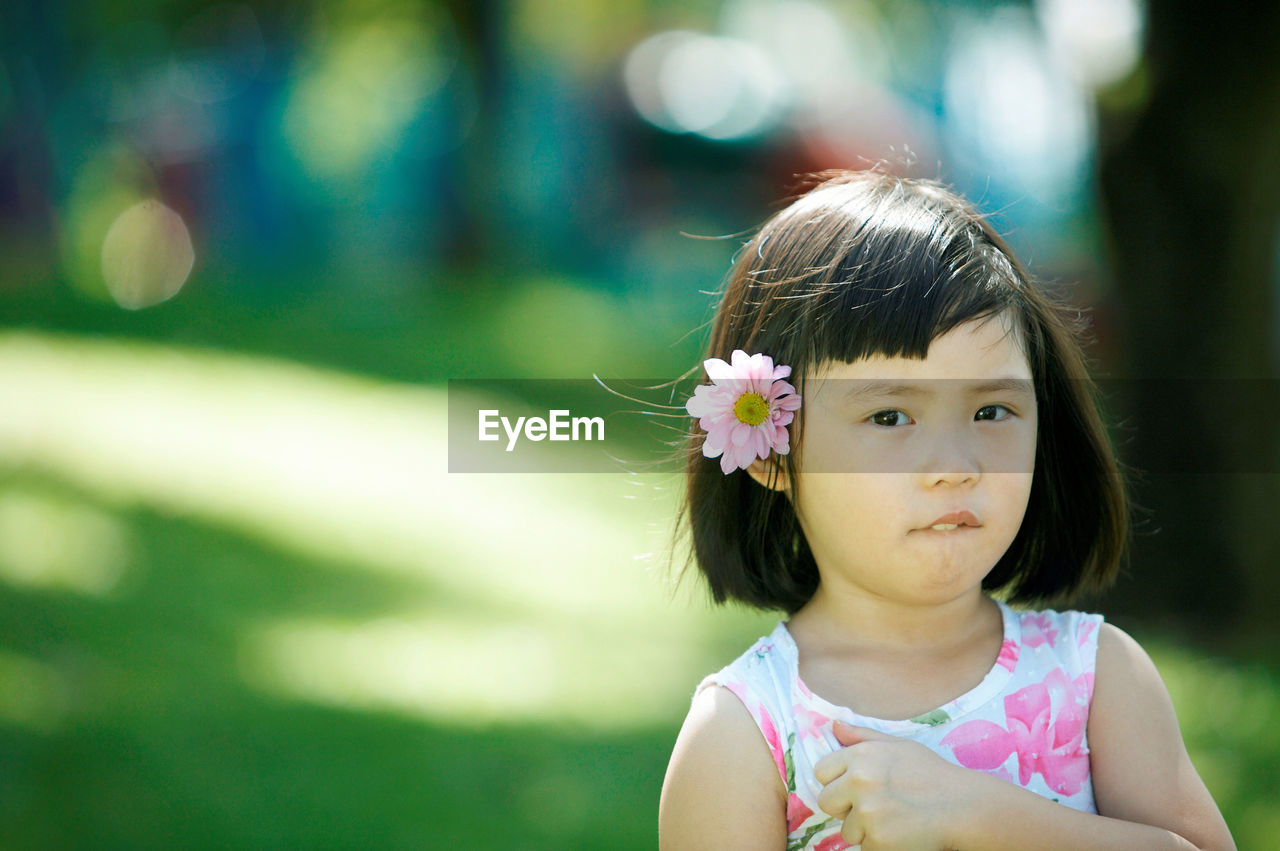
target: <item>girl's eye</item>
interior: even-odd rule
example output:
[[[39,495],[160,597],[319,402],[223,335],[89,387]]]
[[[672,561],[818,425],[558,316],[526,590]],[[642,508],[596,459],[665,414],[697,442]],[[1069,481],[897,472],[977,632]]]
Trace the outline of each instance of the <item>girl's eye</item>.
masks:
[[[997,404],[985,406],[979,410],[978,415],[980,415],[985,411],[1000,409],[1007,412],[1007,416],[996,419],[993,421],[1001,421],[1010,417],[1013,416],[1013,412],[1005,406]]]
[[[875,424],[886,427],[892,427],[893,423],[893,418],[897,416],[906,416],[903,412],[896,410],[884,410],[873,414],[867,419]],[[889,420],[889,422],[883,422],[881,418]]]
[[[981,421],[1003,421],[1014,415],[1012,410],[1003,405],[995,404],[981,407],[974,418]],[[887,409],[873,414],[867,419],[880,427],[890,428],[903,424],[896,419],[899,415],[909,421],[910,418],[900,411],[895,409]],[[1006,412],[1006,416],[984,416],[984,412],[1002,410]]]

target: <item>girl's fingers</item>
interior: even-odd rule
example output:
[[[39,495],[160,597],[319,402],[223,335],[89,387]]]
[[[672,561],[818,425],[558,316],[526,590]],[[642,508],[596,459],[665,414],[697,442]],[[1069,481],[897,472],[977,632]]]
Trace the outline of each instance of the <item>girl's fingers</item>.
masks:
[[[843,819],[851,812],[853,803],[844,791],[833,785],[828,785],[818,795],[817,802],[819,809],[833,817]]]
[[[838,742],[845,747],[867,741],[893,741],[896,737],[870,728],[851,725],[838,720],[833,723],[833,733]]]
[[[824,786],[828,785],[846,772],[847,768],[846,756],[840,751],[834,751],[821,758],[814,766],[814,776],[818,783]]]
[[[844,820],[841,832],[841,837],[852,846],[860,846],[865,841],[866,837],[865,831],[857,815],[851,812]]]

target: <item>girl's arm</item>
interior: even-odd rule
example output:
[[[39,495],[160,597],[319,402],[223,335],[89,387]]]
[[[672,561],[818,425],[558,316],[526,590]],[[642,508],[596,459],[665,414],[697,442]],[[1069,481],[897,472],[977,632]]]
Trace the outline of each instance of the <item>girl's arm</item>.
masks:
[[[766,742],[746,708],[736,696],[722,687],[707,687],[696,695],[675,744],[661,793],[659,816],[659,844],[662,851],[714,847],[767,851],[777,851],[786,845],[786,791]]]
[[[1104,623],[1099,634],[1094,690],[1088,725],[1092,784],[1099,815],[1093,816],[1058,806],[1019,787],[990,778],[990,797],[982,808],[1000,821],[972,826],[967,841],[980,848],[1113,848],[1235,850],[1235,844],[1220,812],[1187,755],[1168,692],[1153,662],[1137,642],[1117,627]]]
[[[1092,780],[1099,813],[1128,821],[1160,826],[1183,837],[1200,849],[1235,849],[1223,817],[1188,756],[1169,694],[1152,660],[1135,640],[1118,628],[1104,622],[1099,633],[1094,692],[1088,726]]]
[[[818,781],[826,785],[818,801],[824,811],[845,820],[843,835],[848,842],[875,841],[882,847],[979,848],[989,851],[1034,848],[1043,851],[1092,849],[1206,851],[1234,851],[1235,845],[1220,812],[1187,756],[1169,695],[1153,663],[1139,645],[1119,629],[1104,623],[1099,636],[1094,692],[1088,724],[1091,774],[1098,816],[1071,809],[1007,781],[949,763],[919,743],[860,728],[835,726],[836,739],[848,746],[825,757],[814,767]]]

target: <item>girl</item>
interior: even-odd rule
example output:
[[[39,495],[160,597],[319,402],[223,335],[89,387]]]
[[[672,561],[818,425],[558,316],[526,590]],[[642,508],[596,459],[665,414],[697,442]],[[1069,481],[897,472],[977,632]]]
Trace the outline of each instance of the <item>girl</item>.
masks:
[[[660,801],[662,848],[813,849],[1234,849],[1220,812],[1187,756],[1166,689],[1149,657],[1129,636],[1092,613],[1014,610],[1010,604],[1044,603],[1103,588],[1113,579],[1127,543],[1127,499],[1088,376],[1080,316],[1034,282],[982,216],[937,183],[872,172],[823,172],[821,183],[765,223],[736,260],[715,318],[706,366],[714,384],[700,386],[686,407],[699,426],[690,437],[687,499],[677,523],[688,520],[695,560],[717,602],[732,600],[787,613],[772,633],[699,685],[672,754]]]

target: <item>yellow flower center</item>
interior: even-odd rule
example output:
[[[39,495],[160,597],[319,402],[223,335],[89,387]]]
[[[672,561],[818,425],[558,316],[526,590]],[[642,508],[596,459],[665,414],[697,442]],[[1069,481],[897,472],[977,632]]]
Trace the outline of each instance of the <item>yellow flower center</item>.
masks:
[[[752,426],[757,426],[765,420],[769,413],[768,405],[763,397],[759,393],[749,392],[739,397],[734,406],[734,413],[739,421]]]

